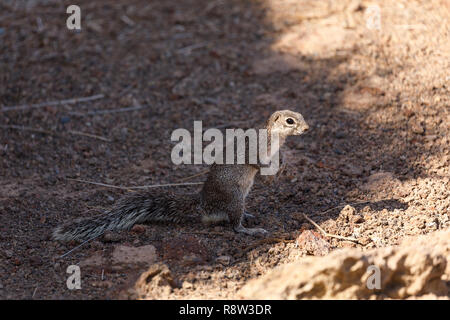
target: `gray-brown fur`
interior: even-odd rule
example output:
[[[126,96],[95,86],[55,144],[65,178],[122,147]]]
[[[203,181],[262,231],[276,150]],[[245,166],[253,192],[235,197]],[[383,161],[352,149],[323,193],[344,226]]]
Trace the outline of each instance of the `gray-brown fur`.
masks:
[[[192,218],[192,214],[198,212],[199,198],[197,194],[176,195],[169,193],[158,193],[147,192],[143,193],[136,193],[121,199],[113,209],[97,217],[78,219],[68,224],[57,227],[52,234],[55,240],[67,241],[74,240],[87,240],[101,235],[107,231],[113,231],[127,229],[138,223],[151,222],[170,222],[175,223]]]
[[[267,233],[264,229],[258,228],[248,229],[242,226],[242,219],[245,214],[245,200],[253,184],[255,176],[260,168],[260,164],[213,164],[201,192],[193,195],[156,194],[151,192],[135,194],[121,199],[113,209],[98,217],[79,220],[56,228],[53,234],[54,239],[63,241],[76,240],[87,240],[98,236],[108,231],[127,229],[138,223],[163,221],[170,222],[178,222],[184,219],[191,219],[195,216],[201,216],[203,222],[229,221],[235,231],[253,235]],[[280,148],[288,135],[299,135],[309,129],[301,114],[287,110],[274,112],[265,125],[269,132],[277,132],[280,139]],[[287,118],[294,119],[294,124],[287,124]]]

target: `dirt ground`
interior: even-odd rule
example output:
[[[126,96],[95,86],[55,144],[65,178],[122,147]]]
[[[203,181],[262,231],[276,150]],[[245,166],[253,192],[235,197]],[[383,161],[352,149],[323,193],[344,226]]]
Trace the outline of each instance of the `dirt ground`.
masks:
[[[364,250],[398,244],[405,237],[430,233],[450,226],[450,72],[450,1],[378,1],[380,12],[379,24],[369,1],[217,0],[145,1],[141,0],[77,1],[82,11],[82,32],[66,29],[66,9],[73,1],[48,0],[24,1],[0,0],[0,299],[98,299],[137,298],[133,283],[146,268],[158,268],[169,283],[142,293],[140,297],[157,299],[232,298],[247,282],[287,262],[298,260],[307,255],[322,255],[342,247],[355,247]],[[144,225],[91,242],[62,259],[58,258],[77,244],[52,242],[49,235],[54,227],[77,217],[95,216],[129,191],[81,183],[68,179],[80,179],[115,185],[132,186],[179,182],[207,168],[200,165],[174,165],[171,161],[171,132],[178,128],[193,129],[193,120],[203,120],[203,127],[248,127],[262,123],[274,110],[288,108],[302,113],[311,128],[305,136],[289,138],[284,151],[288,166],[280,179],[268,187],[257,180],[246,205],[256,217],[245,225],[262,227],[271,232],[265,239],[232,233],[229,226],[171,225]],[[114,263],[114,255],[124,246],[143,248],[144,264]],[[67,290],[67,265],[81,264],[82,290]],[[326,243],[318,251],[305,246],[304,235],[307,230]],[[306,215],[330,234],[356,238],[358,243],[325,236],[302,215]],[[198,186],[169,188],[173,193],[197,192]],[[48,102],[95,96],[92,100],[54,104]],[[202,181],[205,176],[197,176],[188,182]]]

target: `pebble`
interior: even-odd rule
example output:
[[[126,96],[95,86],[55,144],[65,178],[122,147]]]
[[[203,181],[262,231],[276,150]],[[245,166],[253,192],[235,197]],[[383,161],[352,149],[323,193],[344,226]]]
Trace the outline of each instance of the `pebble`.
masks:
[[[66,124],[67,123],[71,120],[70,117],[66,116],[62,116],[60,119],[60,121],[62,124]]]
[[[338,139],[343,139],[347,136],[346,135],[344,132],[340,131],[339,131],[335,133],[335,137]]]
[[[31,256],[29,259],[30,264],[33,266],[37,266],[42,265],[43,261],[42,260],[39,256]]]
[[[220,257],[216,258],[216,262],[220,264],[225,265],[225,266],[230,264],[231,260],[231,257],[229,256],[224,255],[222,256],[218,256]]]
[[[4,252],[7,258],[11,258],[13,256],[13,252],[10,250],[5,250]]]
[[[194,287],[192,283],[188,281],[184,281],[182,284],[182,288],[185,289],[194,289]]]
[[[119,242],[121,239],[121,237],[115,233],[110,232],[106,232],[103,236],[102,241],[105,242]]]
[[[146,226],[138,224],[134,225],[131,229],[132,234],[133,233],[140,234],[145,232],[146,230]]]
[[[204,261],[201,258],[196,255],[192,254],[188,255],[183,256],[182,260],[184,265],[195,265],[200,264]]]

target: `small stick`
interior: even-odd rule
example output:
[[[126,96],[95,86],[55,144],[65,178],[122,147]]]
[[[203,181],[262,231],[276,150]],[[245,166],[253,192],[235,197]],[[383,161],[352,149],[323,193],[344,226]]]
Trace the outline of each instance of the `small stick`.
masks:
[[[193,50],[201,48],[207,46],[207,42],[203,42],[201,43],[195,44],[179,49],[178,52],[180,53],[189,55],[192,51]]]
[[[184,178],[179,181],[180,183],[183,182],[190,180],[193,178],[206,174],[208,171],[209,173],[209,169],[202,171],[201,172],[194,175],[189,176]]]
[[[92,115],[108,114],[117,113],[126,112],[139,110],[149,108],[146,106],[135,106],[133,107],[129,107],[117,109],[101,110],[92,111],[84,113],[78,112],[69,112],[70,116],[71,115],[81,116]]]
[[[104,233],[103,231],[102,233],[86,240],[77,246],[73,248],[64,254],[59,257],[61,259],[65,257],[71,253],[85,244],[103,235]]]
[[[203,184],[203,182],[183,183],[163,184],[150,185],[138,186],[128,186],[130,187],[124,186],[118,186],[107,184],[96,182],[78,179],[69,178],[65,178],[68,180],[75,181],[83,183],[92,184],[107,187],[119,189],[129,190],[132,189],[143,189],[150,188],[165,187],[180,186],[199,185]]]
[[[10,106],[1,108],[0,112],[4,112],[14,110],[22,110],[34,108],[41,108],[47,106],[56,106],[66,104],[72,104],[82,102],[86,102],[90,101],[104,98],[104,94],[97,94],[99,95],[95,95],[87,97],[75,98],[63,100],[47,102],[29,105]]]
[[[111,140],[101,136],[91,134],[78,131],[77,131],[72,130],[67,132],[74,135],[79,135],[88,137],[98,139],[103,141],[110,142]]]
[[[303,212],[302,214],[304,217],[306,219],[316,227],[324,236],[344,240],[350,241],[358,243],[358,240],[354,238],[350,237],[346,237],[332,234],[328,233],[316,223],[305,214]]]
[[[130,26],[134,26],[135,24],[135,22],[127,16],[125,15],[124,14],[121,18],[121,20],[125,23]]]
[[[34,291],[32,295],[32,297],[33,299],[37,291],[38,287],[39,286],[37,286]]]
[[[27,127],[12,125],[0,125],[0,128],[8,129],[12,129],[26,131],[32,132],[45,134],[49,135],[60,136],[60,134],[53,132],[41,129]]]
[[[41,129],[28,127],[12,125],[0,125],[0,128],[8,129],[12,129],[26,131],[44,134],[60,137],[63,137],[64,135],[54,132]],[[66,131],[70,134],[84,136],[97,139],[108,142],[112,141],[108,139],[103,137],[78,131],[72,131],[74,130],[70,131]]]
[[[222,232],[206,231],[195,231],[193,232],[181,232],[181,234],[185,234],[202,235],[217,235],[222,236],[227,234]]]

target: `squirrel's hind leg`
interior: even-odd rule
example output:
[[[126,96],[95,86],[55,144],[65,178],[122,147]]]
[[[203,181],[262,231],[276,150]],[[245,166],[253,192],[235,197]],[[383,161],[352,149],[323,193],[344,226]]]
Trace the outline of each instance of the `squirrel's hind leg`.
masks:
[[[244,205],[243,205],[238,208],[234,208],[229,214],[231,224],[232,222],[233,229],[235,232],[242,233],[250,235],[263,235],[268,233],[265,229],[259,228],[245,228],[242,224],[242,219],[247,216],[249,215],[253,217],[255,217],[253,215],[249,214],[244,211]]]
[[[265,229],[261,228],[246,228],[240,224],[237,226],[236,226],[233,228],[235,232],[242,233],[254,236],[255,235],[264,235],[268,233]]]

